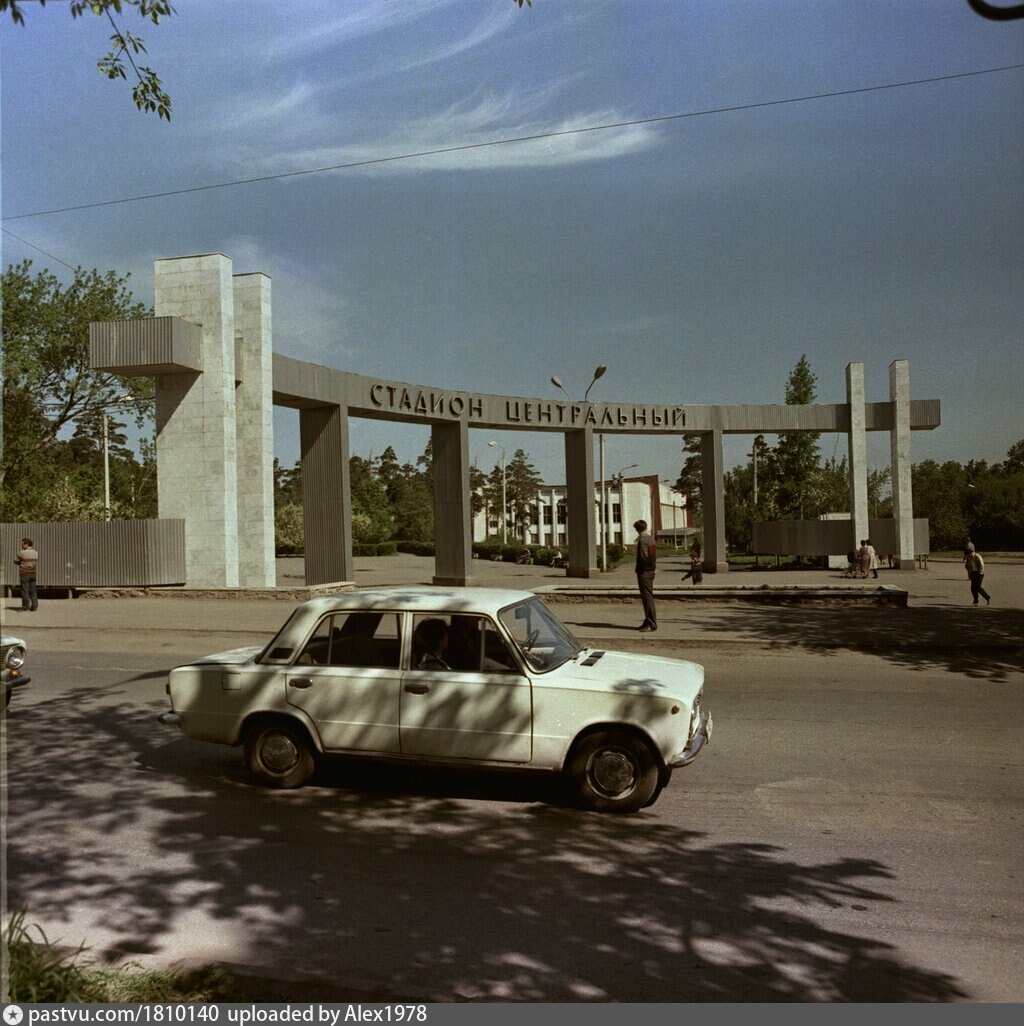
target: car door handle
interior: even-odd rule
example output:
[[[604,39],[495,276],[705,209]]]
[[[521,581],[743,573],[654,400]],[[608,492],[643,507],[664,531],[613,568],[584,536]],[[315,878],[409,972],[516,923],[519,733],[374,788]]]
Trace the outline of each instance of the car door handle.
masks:
[[[290,687],[301,689],[308,689],[314,684],[311,678],[294,678],[288,681]]]
[[[405,691],[411,694],[423,695],[429,692],[429,687],[424,684],[407,684],[404,688]]]

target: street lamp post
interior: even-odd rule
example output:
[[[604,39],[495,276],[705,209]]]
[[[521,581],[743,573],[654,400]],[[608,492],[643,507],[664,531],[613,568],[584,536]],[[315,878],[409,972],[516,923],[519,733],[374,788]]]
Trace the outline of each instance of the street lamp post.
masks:
[[[673,544],[674,550],[678,550],[677,520],[676,517],[677,505],[673,500],[671,504],[673,512]],[[662,482],[670,486],[670,492],[673,490],[672,483],[669,479],[662,479]]]
[[[599,436],[600,466],[600,494],[599,517],[599,530],[601,541],[601,571],[604,572],[607,568],[606,540],[607,532],[607,527],[604,454],[604,435],[602,432]],[[584,403],[588,400],[590,390],[599,378],[604,376],[608,367],[604,365],[598,365],[584,394]],[[575,401],[565,388],[559,376],[555,375],[550,378],[551,383],[563,392],[571,402]]]
[[[137,400],[129,394],[125,394],[103,405],[101,414],[102,418],[102,436],[104,479],[104,517],[106,521],[111,521],[110,480],[109,457],[109,415],[108,411],[111,407],[128,404]]]
[[[507,509],[506,486],[506,450],[493,440],[489,440],[487,446],[498,448],[501,453],[502,495],[502,505],[501,516],[503,544],[507,544],[507,527],[506,523]]]

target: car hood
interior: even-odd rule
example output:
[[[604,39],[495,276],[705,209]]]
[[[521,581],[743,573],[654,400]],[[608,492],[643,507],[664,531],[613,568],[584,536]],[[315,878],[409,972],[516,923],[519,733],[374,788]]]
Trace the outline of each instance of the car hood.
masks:
[[[658,696],[690,702],[701,689],[704,679],[704,666],[694,662],[666,657],[598,649],[585,649],[575,660],[571,660],[555,670],[533,679],[538,686],[548,685],[631,694]]]
[[[264,646],[248,646],[207,655],[188,665],[195,666],[206,664],[234,665],[249,662],[262,651]]]

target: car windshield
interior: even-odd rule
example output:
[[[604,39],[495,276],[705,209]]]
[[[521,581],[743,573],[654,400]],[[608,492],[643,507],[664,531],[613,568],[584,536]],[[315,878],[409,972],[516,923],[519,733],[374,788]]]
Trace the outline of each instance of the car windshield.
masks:
[[[584,647],[556,617],[540,599],[533,598],[505,608],[499,614],[499,619],[531,668],[536,671],[547,671],[557,668],[576,656]]]

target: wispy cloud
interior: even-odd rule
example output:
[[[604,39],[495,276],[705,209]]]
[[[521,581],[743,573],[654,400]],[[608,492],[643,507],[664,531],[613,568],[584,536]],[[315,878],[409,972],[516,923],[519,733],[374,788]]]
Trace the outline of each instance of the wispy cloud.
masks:
[[[351,321],[353,302],[339,285],[324,280],[310,264],[289,256],[277,247],[267,247],[264,241],[249,235],[239,235],[225,243],[224,251],[231,256],[234,273],[264,272],[272,278],[274,346],[276,351],[304,360],[336,367],[358,356],[361,349],[351,342]]]
[[[372,137],[360,126],[338,124],[336,119],[320,118],[306,108],[301,129],[282,124],[279,132],[267,130],[268,107],[261,108],[261,132],[249,147],[240,142],[234,147],[248,173],[270,174],[332,168],[378,174],[419,174],[425,171],[526,169],[580,164],[613,159],[659,145],[663,133],[657,125],[629,124],[629,114],[608,108],[544,116],[563,83],[553,83],[535,88],[474,95],[435,112],[396,121]],[[292,105],[309,103],[317,91],[299,87],[277,100],[278,114],[284,122]],[[311,145],[309,127],[312,121],[330,127],[331,137],[345,141],[319,141]],[[268,139],[274,139],[275,149],[268,148]]]
[[[510,4],[507,10],[494,7],[482,8],[484,15],[476,24],[467,24],[464,5],[457,0],[400,0],[345,6],[340,13],[325,20],[322,0],[310,6],[297,5],[290,11],[293,30],[286,35],[277,37],[264,47],[262,58],[269,63],[284,63],[342,49],[349,45],[377,36],[388,38],[381,46],[382,53],[393,54],[393,59],[378,62],[374,74],[387,74],[399,67],[422,67],[477,47],[492,38],[510,24],[516,13]],[[446,9],[463,8],[457,15],[460,33],[438,32],[438,37],[447,40],[432,48],[428,47],[411,60],[402,59],[403,34],[415,28],[425,35],[429,29],[451,23],[445,17]]]

